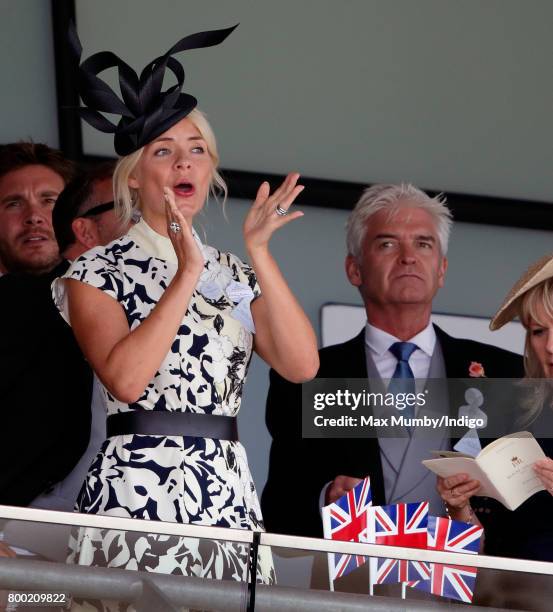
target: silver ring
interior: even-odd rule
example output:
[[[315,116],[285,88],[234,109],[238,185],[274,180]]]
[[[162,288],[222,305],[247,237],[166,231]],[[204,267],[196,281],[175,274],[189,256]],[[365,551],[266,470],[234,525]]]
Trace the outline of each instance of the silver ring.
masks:
[[[171,222],[169,225],[169,229],[174,233],[177,233],[181,231],[181,227],[179,223],[175,222]]]
[[[276,206],[275,212],[280,216],[285,216],[288,214],[288,210],[283,208],[279,205]]]

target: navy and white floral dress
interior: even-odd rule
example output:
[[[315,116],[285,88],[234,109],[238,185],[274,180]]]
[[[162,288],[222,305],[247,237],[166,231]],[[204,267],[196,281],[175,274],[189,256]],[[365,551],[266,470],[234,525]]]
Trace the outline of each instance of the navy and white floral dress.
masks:
[[[243,446],[239,442],[207,438],[129,434],[110,437],[103,444],[89,471],[77,502],[78,512],[203,525],[258,530],[263,528],[259,503]],[[170,350],[139,400],[132,404],[121,403],[102,388],[108,415],[129,411],[163,411],[235,416],[240,408],[242,390],[251,356],[253,324],[249,304],[260,292],[253,270],[234,256],[203,245],[195,235],[204,255],[205,267]],[[216,578],[246,579],[247,546],[170,536],[81,528],[70,544],[70,561],[85,565],[96,565]],[[123,306],[131,331],[140,325],[156,305],[177,270],[176,255],[169,239],[156,233],[142,219],[128,234],[106,246],[90,250],[74,262],[64,277],[79,280],[102,290]],[[275,581],[270,550],[260,550],[258,579],[267,583]],[[67,317],[63,279],[54,285],[54,297],[60,311]]]

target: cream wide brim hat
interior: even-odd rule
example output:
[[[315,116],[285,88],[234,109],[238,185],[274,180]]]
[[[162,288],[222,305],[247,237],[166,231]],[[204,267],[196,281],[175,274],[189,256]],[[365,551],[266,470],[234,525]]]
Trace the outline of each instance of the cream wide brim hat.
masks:
[[[489,326],[491,331],[495,331],[513,319],[518,315],[518,308],[520,300],[526,292],[549,278],[553,277],[553,255],[549,255],[542,258],[530,266],[527,270],[514,285],[511,289],[497,312],[492,319]]]

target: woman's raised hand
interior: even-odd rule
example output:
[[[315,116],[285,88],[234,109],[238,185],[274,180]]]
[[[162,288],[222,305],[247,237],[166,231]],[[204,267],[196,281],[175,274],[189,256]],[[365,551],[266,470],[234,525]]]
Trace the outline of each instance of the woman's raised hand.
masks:
[[[192,274],[198,277],[202,272],[204,268],[204,260],[203,255],[193,235],[191,226],[179,210],[176,205],[173,192],[170,188],[164,187],[165,208],[167,223],[168,234],[176,253],[179,271],[185,273]]]
[[[244,239],[248,250],[267,245],[274,231],[293,220],[303,216],[303,212],[297,211],[291,213],[287,212],[299,194],[304,189],[304,185],[296,185],[299,178],[299,173],[290,173],[276,190],[271,195],[269,182],[263,182],[259,188],[255,200],[246,217],[243,228]]]

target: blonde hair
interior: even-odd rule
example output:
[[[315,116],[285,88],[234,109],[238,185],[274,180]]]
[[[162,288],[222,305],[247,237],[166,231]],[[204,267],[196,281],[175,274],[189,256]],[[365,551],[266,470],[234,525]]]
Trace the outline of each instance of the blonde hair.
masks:
[[[544,407],[551,406],[551,386],[540,362],[532,347],[531,340],[531,331],[530,327],[533,322],[545,326],[548,322],[542,319],[543,315],[548,319],[553,319],[553,278],[548,278],[523,294],[519,300],[518,307],[518,316],[526,330],[524,356],[525,380],[528,388],[526,396],[522,402],[522,413],[516,425],[520,428],[526,428],[537,418]],[[544,379],[540,382],[533,383],[531,379]]]
[[[120,158],[116,166],[113,177],[113,184],[115,200],[115,210],[120,220],[124,223],[129,223],[134,216],[141,209],[141,205],[138,190],[129,187],[129,180],[143,153],[144,147],[127,156]],[[209,192],[217,201],[219,196],[223,194],[223,208],[226,201],[228,191],[226,183],[218,171],[219,157],[215,136],[205,114],[198,109],[194,109],[186,116],[198,130],[206,143],[209,154],[213,164],[213,170],[209,188]]]
[[[541,325],[545,326],[547,322],[541,319],[539,313],[544,313],[548,319],[553,319],[553,278],[549,278],[528,290],[521,298],[518,308],[519,314],[519,318],[526,330],[524,358],[525,362],[525,372],[527,378],[546,378],[543,367],[537,358],[531,346],[531,333],[530,326],[533,321]]]

